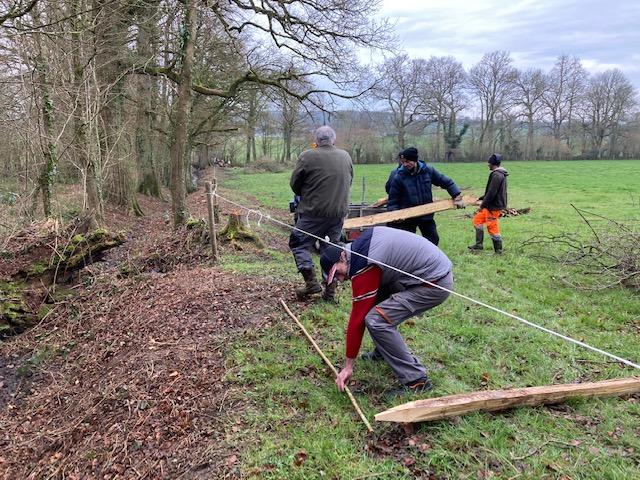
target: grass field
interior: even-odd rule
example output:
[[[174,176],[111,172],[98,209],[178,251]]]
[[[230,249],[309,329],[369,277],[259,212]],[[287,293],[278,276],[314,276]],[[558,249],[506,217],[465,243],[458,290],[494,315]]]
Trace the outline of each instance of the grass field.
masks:
[[[402,436],[396,426],[377,423],[375,436],[368,437],[345,396],[338,392],[318,357],[283,313],[281,322],[269,329],[251,333],[234,347],[228,379],[243,386],[241,398],[250,405],[243,418],[246,426],[233,435],[247,446],[241,459],[246,478],[341,478],[523,478],[640,479],[640,397],[578,400],[554,407],[523,408],[496,414],[478,413],[455,419],[421,425],[414,437]],[[501,220],[506,254],[497,257],[487,250],[476,256],[466,252],[474,233],[465,211],[449,211],[436,215],[442,248],[454,263],[457,291],[637,363],[640,359],[640,295],[617,287],[599,292],[577,290],[563,280],[581,278],[581,273],[562,266],[549,258],[556,246],[527,246],[522,243],[534,236],[576,231],[588,239],[591,231],[571,205],[638,229],[640,161],[504,163],[509,172],[510,208],[532,207],[530,214]],[[453,296],[444,304],[426,315],[405,323],[400,329],[412,349],[425,363],[435,386],[429,397],[479,390],[598,380],[634,375],[639,372]],[[350,307],[349,284],[341,286],[339,306],[318,303],[303,312],[298,305],[291,305],[331,359],[340,364],[344,355],[344,331]],[[411,398],[386,401],[383,393],[396,382],[386,365],[357,362],[352,389],[370,419],[376,413]],[[237,170],[222,186],[256,197],[263,206],[286,209],[291,196],[287,174],[245,174]],[[269,260],[239,256],[222,259],[226,268],[253,274],[298,279],[292,258],[280,252],[267,251]],[[360,201],[362,176],[366,179],[366,201],[384,196],[383,186],[391,165],[356,166],[352,199]],[[484,164],[443,164],[435,167],[475,193],[481,194],[489,171]],[[610,223],[592,214],[588,218],[596,230],[608,231]],[[446,192],[434,189],[437,197],[446,198]],[[362,350],[372,347],[367,337]]]

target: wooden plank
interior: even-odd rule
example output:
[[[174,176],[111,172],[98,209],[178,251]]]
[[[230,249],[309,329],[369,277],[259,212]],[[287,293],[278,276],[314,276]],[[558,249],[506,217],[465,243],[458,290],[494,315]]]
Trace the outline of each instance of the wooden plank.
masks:
[[[414,401],[400,405],[375,415],[375,420],[406,423],[436,420],[461,415],[475,411],[497,411],[522,406],[532,406],[558,403],[574,397],[593,397],[625,395],[640,392],[640,376],[627,378],[576,384],[566,384],[501,390],[483,391],[446,396],[437,398]]]
[[[432,203],[395,211],[387,212],[361,217],[346,219],[342,228],[350,229],[373,226],[390,222],[406,219],[455,208],[455,206],[452,199],[437,200]],[[465,204],[470,205],[477,201],[477,197],[471,196],[462,196]]]

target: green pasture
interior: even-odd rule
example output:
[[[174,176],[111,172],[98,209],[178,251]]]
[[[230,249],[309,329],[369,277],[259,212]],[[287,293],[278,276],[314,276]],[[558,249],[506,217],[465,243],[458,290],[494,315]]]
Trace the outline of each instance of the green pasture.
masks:
[[[565,478],[620,479],[640,478],[640,404],[639,397],[578,400],[556,407],[523,408],[501,413],[477,413],[456,419],[420,425],[415,439],[400,434],[397,425],[375,424],[376,434],[368,437],[346,397],[338,392],[321,361],[283,311],[279,324],[245,337],[234,346],[228,379],[242,387],[238,396],[247,403],[243,427],[230,437],[244,445],[241,461],[247,478],[506,478]],[[501,220],[506,254],[497,257],[487,250],[476,256],[466,251],[474,236],[467,210],[437,213],[442,248],[455,264],[456,291],[638,363],[640,359],[640,295],[620,287],[597,292],[575,289],[568,282],[584,274],[553,261],[554,244],[530,246],[524,243],[531,238],[570,232],[590,241],[592,232],[571,204],[580,209],[596,231],[612,231],[608,218],[638,228],[640,161],[504,163],[509,172],[511,208],[532,207],[529,214]],[[423,359],[436,386],[427,397],[491,389],[601,380],[632,375],[639,372],[454,296],[443,305],[424,316],[400,327],[412,350]],[[344,360],[344,332],[350,307],[349,284],[341,286],[339,306],[319,302],[306,310],[296,303],[291,306],[336,365]],[[292,195],[288,186],[288,174],[246,174],[238,170],[222,184],[239,200],[243,195],[252,207],[285,209]],[[361,362],[357,362],[352,388],[368,417],[411,398],[388,401],[383,394],[396,382],[386,365]],[[222,259],[225,268],[250,274],[299,280],[292,259],[285,253],[268,250],[261,259],[241,255]],[[356,166],[351,198],[359,203],[363,176],[366,181],[365,199],[369,202],[385,195],[383,186],[392,165]],[[442,164],[435,166],[473,193],[482,193],[489,172],[484,164]],[[388,450],[378,448],[399,435],[401,448]],[[444,198],[447,192],[434,189],[436,196]],[[366,337],[362,350],[372,348]]]
[[[283,311],[276,325],[247,335],[233,347],[227,379],[238,384],[238,398],[244,401],[243,425],[230,433],[230,441],[243,445],[242,469],[246,478],[299,479],[510,478],[640,479],[640,397],[578,400],[554,407],[522,408],[500,413],[477,413],[451,420],[422,424],[412,439],[392,424],[376,424],[374,436],[368,436],[345,395],[339,394],[322,363]],[[495,257],[490,250],[477,255],[466,252],[474,236],[467,210],[437,213],[441,246],[454,263],[456,291],[638,363],[640,359],[640,294],[619,287],[600,291],[583,291],[568,284],[584,274],[551,259],[557,245],[526,245],[531,237],[572,232],[589,241],[593,233],[571,204],[580,209],[596,231],[615,231],[607,218],[637,229],[640,217],[640,161],[504,162],[509,172],[511,208],[531,207],[530,214],[502,219],[505,255]],[[400,327],[411,348],[427,365],[435,387],[427,397],[491,389],[601,380],[632,375],[638,372],[465,300],[453,296],[439,308]],[[344,333],[350,307],[349,284],[342,286],[338,306],[318,302],[308,309],[294,303],[290,305],[336,365],[344,360]],[[221,185],[233,192],[254,208],[285,208],[291,196],[287,174],[247,174],[237,171]],[[357,362],[352,389],[368,417],[412,398],[385,399],[384,392],[395,384],[387,365]],[[261,259],[240,255],[222,259],[225,268],[254,275],[266,275],[274,279],[299,280],[289,254],[267,250]],[[360,202],[362,177],[366,178],[366,201],[384,196],[383,186],[392,165],[356,166],[351,198]],[[484,164],[443,164],[436,167],[473,193],[482,193],[489,172]],[[395,448],[385,448],[392,438],[400,438]],[[362,350],[372,348],[366,337]],[[437,196],[444,198],[447,193],[434,189]]]

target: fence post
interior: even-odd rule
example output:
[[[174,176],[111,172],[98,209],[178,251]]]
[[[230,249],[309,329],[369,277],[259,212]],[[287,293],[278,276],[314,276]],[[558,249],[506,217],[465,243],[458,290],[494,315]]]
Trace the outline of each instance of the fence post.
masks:
[[[218,201],[218,197],[216,196],[212,196],[213,204],[213,214],[215,223],[220,223],[219,206]],[[214,175],[213,182],[213,191],[217,192],[218,182],[217,183],[217,179]]]
[[[216,262],[218,259],[218,254],[216,232],[215,228],[214,213],[213,203],[214,201],[213,190],[211,182],[205,182],[205,186],[207,202],[208,217],[209,223],[209,230],[211,241],[213,262]]]

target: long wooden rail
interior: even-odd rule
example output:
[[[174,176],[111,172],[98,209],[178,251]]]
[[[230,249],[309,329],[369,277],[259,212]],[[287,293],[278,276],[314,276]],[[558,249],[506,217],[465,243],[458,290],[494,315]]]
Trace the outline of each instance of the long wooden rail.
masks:
[[[497,411],[522,406],[532,406],[559,403],[573,397],[593,397],[625,395],[640,392],[640,376],[619,379],[576,384],[567,384],[510,389],[506,390],[478,391],[470,393],[453,395],[430,399],[419,400],[403,404],[374,415],[376,421],[384,421],[406,423],[429,421],[461,415],[475,411]]]
[[[350,218],[345,220],[343,227],[345,229],[352,229],[372,226],[395,221],[403,220],[450,209],[455,208],[453,200],[449,199],[435,201],[431,203],[405,209],[382,213],[361,217]],[[462,196],[465,204],[470,205],[477,201],[477,197],[471,196]]]

